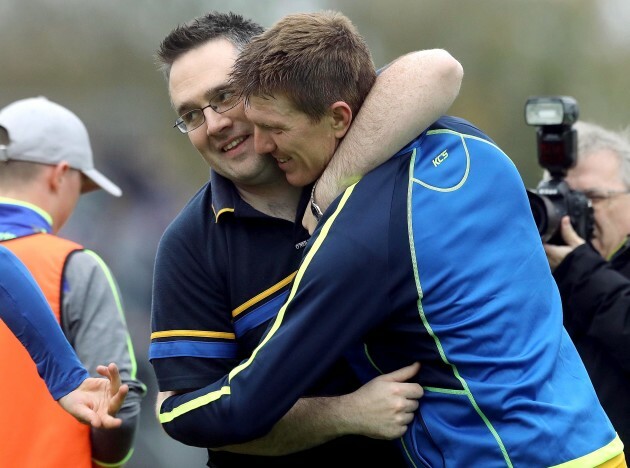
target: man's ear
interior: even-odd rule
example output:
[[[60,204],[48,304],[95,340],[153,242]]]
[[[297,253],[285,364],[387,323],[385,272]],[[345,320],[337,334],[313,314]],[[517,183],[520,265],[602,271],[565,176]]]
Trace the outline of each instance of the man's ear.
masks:
[[[344,137],[350,126],[353,118],[353,114],[349,105],[343,101],[337,101],[330,106],[332,121],[332,128],[336,138],[340,139]]]
[[[61,184],[66,176],[70,170],[70,166],[65,160],[53,166],[51,171],[49,171],[49,175],[48,180],[50,186],[53,191],[58,191]]]

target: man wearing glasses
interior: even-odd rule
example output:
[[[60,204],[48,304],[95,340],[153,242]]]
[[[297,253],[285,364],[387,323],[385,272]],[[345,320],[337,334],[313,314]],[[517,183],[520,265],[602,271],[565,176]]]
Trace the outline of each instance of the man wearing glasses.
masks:
[[[564,324],[583,360],[601,403],[625,445],[626,459],[630,453],[630,332],[630,144],[627,133],[609,131],[595,124],[579,122],[575,126],[578,137],[577,165],[568,171],[566,181],[572,189],[584,192],[592,203],[594,214],[594,233],[590,243],[579,237],[572,227],[568,216],[562,220],[561,230],[566,245],[545,244],[545,249],[562,297]]]

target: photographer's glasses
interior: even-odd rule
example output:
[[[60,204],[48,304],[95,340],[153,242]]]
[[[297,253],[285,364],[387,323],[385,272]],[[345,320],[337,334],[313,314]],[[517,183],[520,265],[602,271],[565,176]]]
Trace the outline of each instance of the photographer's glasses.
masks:
[[[600,202],[606,200],[616,197],[620,195],[630,194],[630,190],[600,190],[594,189],[590,190],[584,191],[584,195],[594,203]]]
[[[205,117],[204,110],[210,108],[216,113],[221,114],[234,108],[240,101],[240,96],[232,91],[226,90],[222,90],[213,96],[207,106],[189,111],[180,116],[175,122],[172,128],[177,128],[182,133],[187,133],[196,129],[205,123]]]

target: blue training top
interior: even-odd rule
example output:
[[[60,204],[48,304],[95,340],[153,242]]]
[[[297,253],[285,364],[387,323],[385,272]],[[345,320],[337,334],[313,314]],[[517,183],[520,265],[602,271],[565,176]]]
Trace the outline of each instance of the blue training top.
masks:
[[[599,403],[583,365],[562,324],[561,303],[527,199],[525,188],[514,164],[488,137],[466,121],[448,117],[441,119],[389,161],[348,189],[327,211],[310,241],[286,304],[255,353],[223,379],[195,392],[165,400],[159,418],[169,435],[186,443],[219,446],[255,438],[264,435],[310,384],[334,359],[344,354],[364,380],[420,360],[422,367],[416,379],[426,390],[412,424],[399,443],[411,466],[557,466],[595,466],[621,453],[623,446]]]
[[[87,370],[83,367],[59,326],[43,294],[26,268],[9,249],[0,245],[0,317],[26,348],[36,365],[39,374],[44,380],[53,398],[57,400],[78,387],[88,376]]]

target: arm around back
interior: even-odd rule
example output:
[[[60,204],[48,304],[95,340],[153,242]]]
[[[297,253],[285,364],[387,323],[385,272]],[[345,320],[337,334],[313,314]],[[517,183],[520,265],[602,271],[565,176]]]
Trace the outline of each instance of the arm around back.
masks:
[[[413,417],[413,412],[418,406],[418,399],[422,397],[423,391],[419,384],[407,382],[419,371],[419,364],[414,364],[393,372],[377,377],[350,394],[330,397],[301,398],[266,436],[247,442],[213,449],[251,455],[280,456],[308,449],[345,435],[361,435],[377,439],[396,439],[404,434]],[[158,397],[156,410],[159,418],[160,404],[174,392],[162,392]]]

